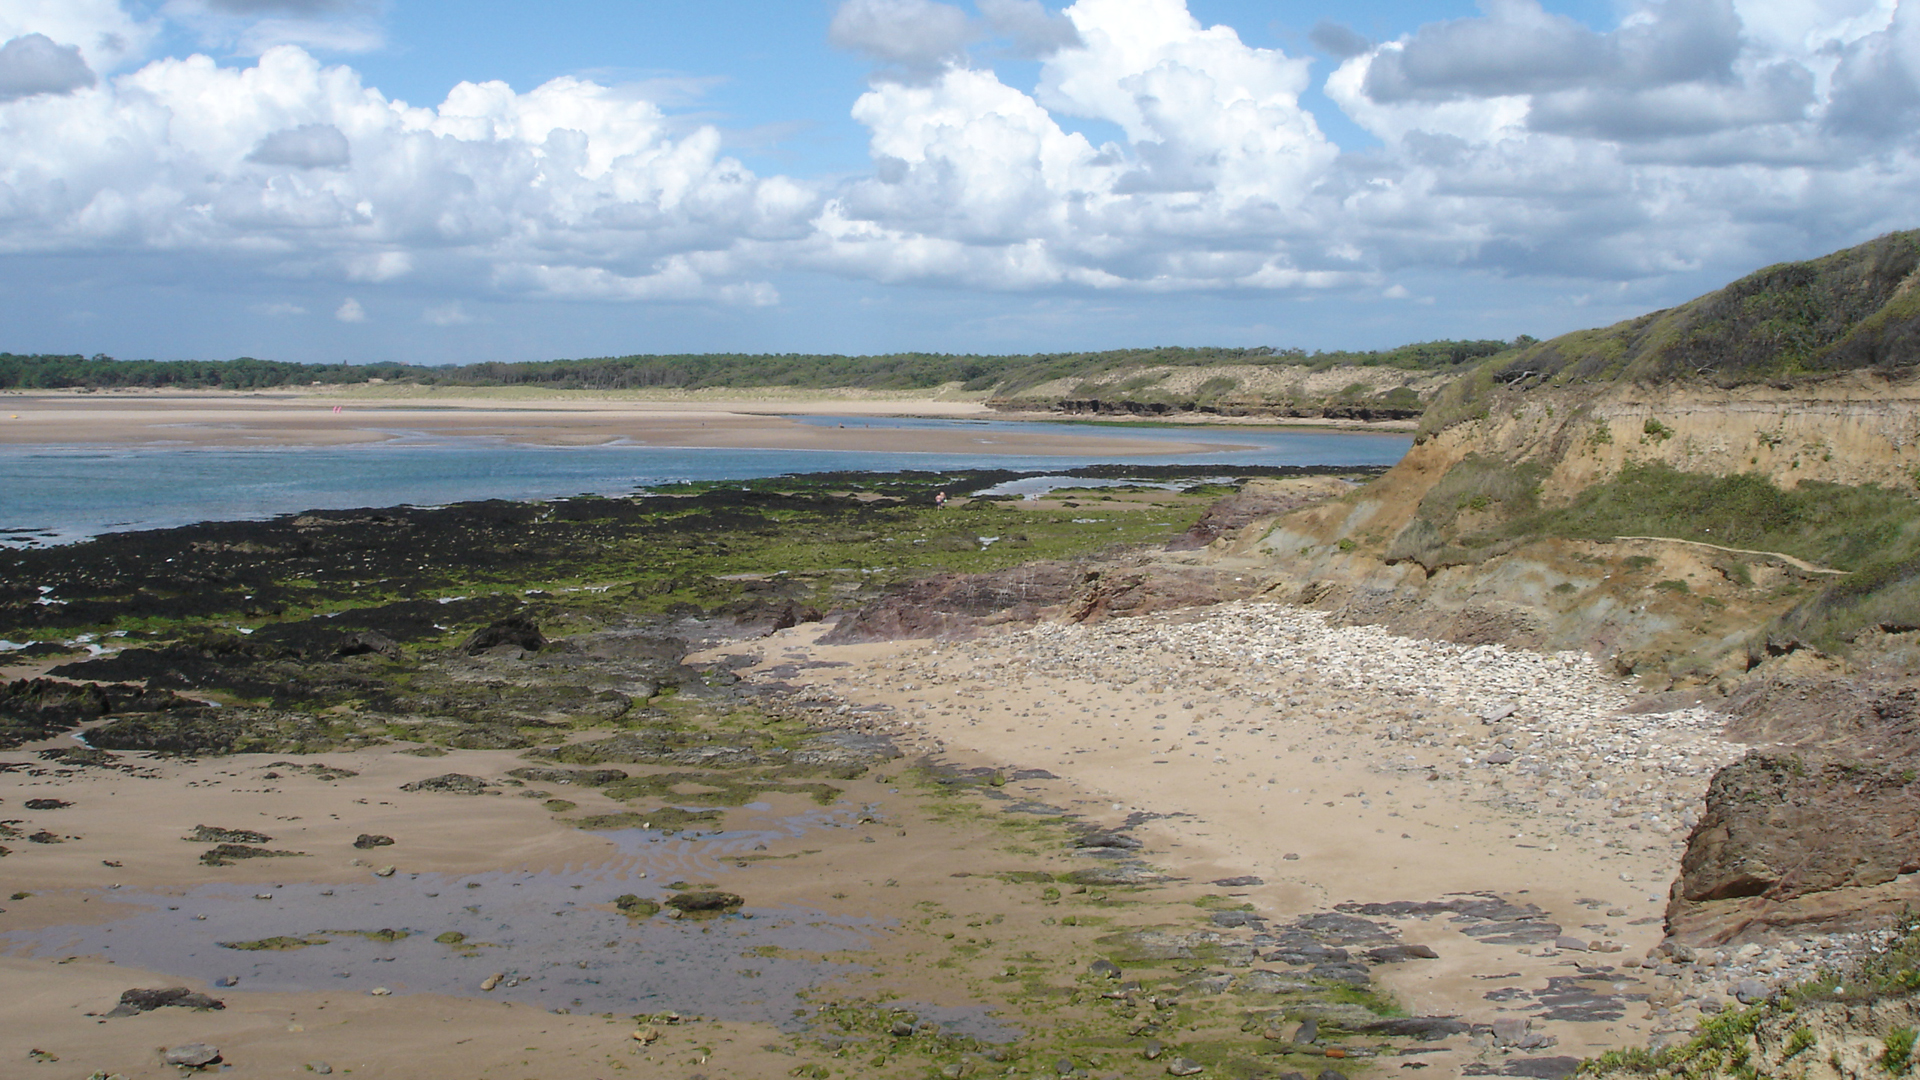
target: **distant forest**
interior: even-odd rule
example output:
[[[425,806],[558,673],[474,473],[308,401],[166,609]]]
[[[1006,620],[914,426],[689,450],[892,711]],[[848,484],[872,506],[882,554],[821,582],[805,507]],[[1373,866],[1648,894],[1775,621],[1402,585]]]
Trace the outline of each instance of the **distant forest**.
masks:
[[[517,386],[593,390],[730,388],[761,386],[917,390],[958,382],[967,390],[1008,394],[1055,379],[1084,376],[1135,366],[1293,365],[1323,368],[1341,365],[1383,366],[1421,372],[1459,369],[1532,340],[1524,337],[1516,342],[1490,340],[1422,342],[1379,351],[1306,352],[1301,349],[1164,347],[1093,352],[992,355],[907,353],[867,356],[796,354],[717,354],[649,355],[511,363],[491,362],[444,366],[416,366],[399,363],[303,364],[242,357],[225,361],[119,360],[106,356],[0,354],[0,389],[125,388],[223,389],[240,390],[363,383],[375,379],[426,386],[467,387]]]

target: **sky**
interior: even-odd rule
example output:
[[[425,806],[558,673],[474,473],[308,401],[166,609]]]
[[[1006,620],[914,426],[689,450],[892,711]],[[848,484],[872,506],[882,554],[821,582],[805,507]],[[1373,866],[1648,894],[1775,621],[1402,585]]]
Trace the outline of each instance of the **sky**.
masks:
[[[1365,349],[1440,338],[1545,337],[1674,305],[1769,263],[1816,256],[1920,221],[1920,0],[1006,0],[0,0],[0,351],[212,359],[437,363],[683,352],[1016,353],[1169,345]]]

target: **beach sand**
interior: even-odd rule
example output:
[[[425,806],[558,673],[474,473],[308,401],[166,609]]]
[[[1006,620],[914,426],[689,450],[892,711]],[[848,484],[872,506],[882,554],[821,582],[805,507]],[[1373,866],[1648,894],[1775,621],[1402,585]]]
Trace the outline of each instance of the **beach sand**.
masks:
[[[990,419],[997,415],[978,402],[928,397],[715,397],[687,395],[662,399],[616,394],[497,395],[411,392],[382,396],[377,388],[352,392],[57,392],[0,394],[0,445],[127,446],[317,446],[388,441],[407,436],[484,439],[548,446],[583,446],[618,442],[664,447],[868,451],[898,451],[904,447],[901,431],[801,422],[794,417]],[[906,443],[916,452],[1052,455],[1175,455],[1245,448],[1226,437],[1201,436],[1182,442],[1135,439],[1107,428],[1057,434],[962,429],[914,430]]]
[[[1440,958],[1375,967],[1375,976],[1410,1014],[1456,1016],[1479,1025],[1520,1016],[1556,1043],[1533,1054],[1578,1056],[1647,1039],[1641,981],[1625,964],[1660,941],[1660,913],[1686,827],[1714,764],[1735,754],[1704,715],[1624,717],[1627,689],[1584,659],[1405,641],[1371,628],[1329,626],[1318,612],[1250,602],[1081,627],[1043,626],[964,641],[822,646],[818,623],[716,650],[797,684],[797,691],[886,721],[910,757],[1007,771],[1006,795],[1063,808],[1104,827],[1136,820],[1144,859],[1173,878],[1149,900],[1102,916],[1152,926],[1214,892],[1278,921],[1354,903],[1437,902],[1480,893],[1539,908],[1570,940],[1503,944],[1475,938],[1447,916],[1373,914]],[[839,809],[768,804],[729,825],[770,836],[752,855],[704,853],[695,842],[623,854],[602,835],[577,830],[504,775],[523,761],[511,752],[461,751],[427,760],[390,747],[309,757],[166,759],[124,754],[127,768],[62,768],[25,749],[0,756],[0,812],[69,838],[58,845],[9,841],[5,880],[33,896],[4,902],[0,1060],[11,1069],[38,1049],[77,1077],[98,1069],[137,1078],[171,1075],[155,1048],[204,1040],[252,1075],[302,1073],[309,1061],[384,1077],[788,1077],[798,1065],[767,1022],[640,1023],[660,1038],[641,1042],[629,1014],[568,1015],[478,991],[494,964],[480,954],[463,994],[373,985],[406,974],[359,964],[329,992],[222,988],[112,960],[84,930],[125,916],[120,896],[168,897],[214,881],[289,907],[282,934],[327,930],[323,914],[299,909],[300,883],[369,886],[383,863],[399,869],[381,888],[422,890],[461,874],[577,875],[579,902],[603,912],[639,866],[735,890],[772,917],[878,919],[857,944],[823,959],[850,967],[813,1001],[886,998],[962,1008],[990,993],[1000,963],[1046,955],[1068,980],[1101,950],[1091,929],[1057,924],[1060,902],[1003,879],[1012,870],[1068,868],[1073,853],[1007,844],[1004,832],[902,788],[894,767],[848,782]],[[182,836],[196,824],[257,830],[305,856],[206,868]],[[123,989],[181,985],[225,999],[226,1010],[101,1018]],[[1440,1077],[1506,1053],[1458,1037],[1418,1059]],[[504,784],[490,797],[399,791],[399,784],[452,771]],[[1553,1009],[1578,982],[1617,1006],[1597,1017]],[[584,813],[629,809],[588,790],[560,791]],[[393,835],[397,845],[362,852],[351,847],[360,832]],[[63,810],[23,813],[34,797],[71,801]],[[1160,1075],[1164,1066],[1139,1061],[1110,1075]],[[993,934],[954,953],[953,931]],[[358,775],[315,774],[320,764]]]

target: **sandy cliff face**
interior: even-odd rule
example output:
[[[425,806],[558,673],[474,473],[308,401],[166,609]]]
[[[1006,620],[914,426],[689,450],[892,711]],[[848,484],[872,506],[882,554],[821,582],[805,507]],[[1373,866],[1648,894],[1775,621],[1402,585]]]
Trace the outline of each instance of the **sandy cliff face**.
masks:
[[[1542,461],[1552,465],[1542,489],[1543,498],[1564,498],[1617,474],[1624,465],[1660,462],[1683,471],[1723,475],[1752,472],[1787,488],[1809,481],[1914,489],[1920,464],[1920,375],[1855,372],[1815,381],[1722,388],[1697,384],[1621,385],[1597,391],[1575,388],[1504,396],[1489,408],[1489,417],[1455,425],[1431,437],[1435,451],[1458,459],[1474,452],[1514,461]]]

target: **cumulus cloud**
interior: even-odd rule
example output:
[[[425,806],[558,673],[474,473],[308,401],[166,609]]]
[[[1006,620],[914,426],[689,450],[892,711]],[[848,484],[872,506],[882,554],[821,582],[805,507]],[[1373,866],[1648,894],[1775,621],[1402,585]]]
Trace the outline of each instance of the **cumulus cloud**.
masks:
[[[334,312],[334,318],[340,322],[350,324],[357,324],[366,322],[368,318],[366,311],[357,299],[348,296]]]
[[[82,57],[78,46],[57,44],[43,34],[33,33],[11,39],[0,47],[0,102],[41,94],[63,94],[95,85],[97,79]]]
[[[383,284],[403,276],[459,288],[489,287],[499,268],[529,264],[557,268],[542,295],[605,298],[613,293],[567,271],[650,263],[696,252],[704,258],[674,280],[675,297],[733,300],[752,280],[751,245],[803,236],[821,200],[810,188],[780,177],[761,178],[722,153],[719,133],[708,126],[678,133],[654,103],[620,88],[564,77],[521,94],[502,83],[459,84],[437,108],[408,107],[381,96],[348,67],[324,65],[302,49],[282,45],[247,67],[222,67],[206,56],[158,60],[88,94],[24,99],[0,114],[0,194],[10,226],[0,236],[0,251],[18,254],[83,250],[205,251],[272,275]]]
[[[1796,250],[1817,250],[1913,223],[1905,209],[1920,192],[1914,125],[1898,119],[1920,103],[1903,89],[1916,66],[1901,34],[1916,14],[1914,0],[1642,0],[1612,30],[1588,28],[1524,0],[1489,0],[1481,16],[1433,24],[1344,62],[1325,84],[1329,97],[1386,145],[1379,151],[1349,157],[1324,190],[1339,197],[1356,240],[1379,266],[1456,264],[1508,274],[1634,280],[1762,261]]]
[[[1841,61],[1833,76],[1833,99],[1826,118],[1830,129],[1838,133],[1871,137],[1910,134],[1920,113],[1920,4],[1907,0],[1897,5],[1887,27],[1864,35],[1842,47]]]
[[[130,70],[97,43],[124,13],[76,0],[92,21],[58,33],[5,21],[36,0],[0,0],[0,32],[36,35],[95,79],[0,102],[0,254],[182,252],[251,277],[313,284],[312,311],[359,319],[379,291],[404,287],[426,324],[455,325],[488,299],[765,306],[781,302],[773,282],[797,272],[995,292],[1348,292],[1367,301],[1429,301],[1422,273],[1629,281],[1753,263],[1910,225],[1920,170],[1920,0],[1637,0],[1613,26],[1588,26],[1525,0],[1488,0],[1481,12],[1377,43],[1329,22],[1314,29],[1314,46],[1339,60],[1321,87],[1378,145],[1343,153],[1302,103],[1317,61],[1246,43],[1232,27],[1203,24],[1181,0],[1079,0],[1058,13],[1033,0],[977,0],[973,12],[931,0],[847,0],[834,11],[828,36],[882,68],[851,113],[867,131],[872,167],[865,175],[816,181],[758,174],[726,153],[720,131],[668,115],[654,89],[566,77],[522,91],[497,82],[458,84],[437,106],[406,106],[297,45],[266,48],[255,63],[223,66],[206,57],[164,58]],[[195,10],[239,21],[348,25],[364,8],[238,0]],[[1017,85],[967,48],[996,40],[1039,61]]]
[[[968,44],[977,37],[975,28],[963,10],[934,0],[843,0],[828,27],[829,40],[837,47],[859,52],[911,74],[924,74],[960,58]]]
[[[129,14],[117,0],[5,0],[0,3],[0,42],[38,34],[63,47],[77,48],[84,63],[93,73],[107,74],[139,60],[162,29],[159,20],[139,19]]]
[[[351,161],[350,146],[344,134],[332,124],[307,124],[274,132],[264,137],[247,156],[248,161],[268,165],[281,165],[304,169],[346,167]]]
[[[1374,44],[1363,35],[1344,25],[1323,19],[1310,30],[1309,38],[1313,44],[1332,56],[1343,60],[1368,53]]]
[[[202,0],[205,7],[212,10],[241,15],[284,14],[310,18],[363,10],[370,6],[365,0]]]
[[[1046,57],[1035,94],[1009,86],[992,72],[955,64],[920,84],[882,81],[856,103],[853,116],[870,129],[876,176],[847,186],[821,219],[813,254],[824,264],[885,280],[934,280],[979,287],[1019,290],[1036,286],[1163,291],[1191,288],[1326,288],[1348,279],[1352,266],[1324,266],[1316,253],[1289,250],[1281,238],[1310,226],[1310,189],[1338,154],[1297,99],[1307,83],[1307,62],[1246,44],[1227,26],[1201,26],[1179,0],[1081,0],[1065,11],[1076,40]],[[1111,121],[1125,131],[1127,143],[1098,145],[1061,125],[1056,112]]]
[[[978,8],[994,33],[1009,38],[1020,53],[1031,56],[1047,56],[1061,49],[1083,44],[1073,23],[1062,15],[1049,11],[1037,0],[978,0]]]

